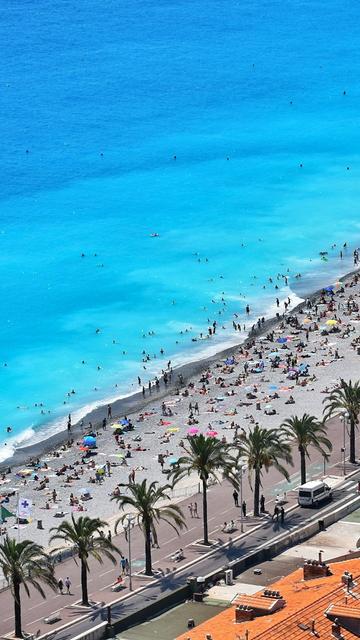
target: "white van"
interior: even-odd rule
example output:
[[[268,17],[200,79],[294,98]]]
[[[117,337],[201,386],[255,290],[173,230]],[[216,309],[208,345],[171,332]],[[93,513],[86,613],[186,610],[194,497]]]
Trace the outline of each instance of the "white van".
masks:
[[[305,507],[318,507],[322,503],[326,501],[330,501],[332,498],[332,490],[327,484],[320,480],[308,482],[300,486],[298,492],[298,505]]]

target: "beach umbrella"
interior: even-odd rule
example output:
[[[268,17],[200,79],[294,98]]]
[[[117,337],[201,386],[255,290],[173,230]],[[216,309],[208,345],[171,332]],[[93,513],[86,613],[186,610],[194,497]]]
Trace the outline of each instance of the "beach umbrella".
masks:
[[[105,470],[104,467],[98,465],[98,466],[95,467],[96,473],[99,475],[103,475],[105,474]]]
[[[169,427],[166,431],[169,433],[175,433],[179,431],[179,428],[177,427]]]
[[[335,319],[330,319],[326,321],[326,325],[331,326],[333,326],[337,324],[339,322]]]
[[[128,426],[130,423],[128,419],[122,419],[119,421],[119,425],[120,424],[124,426]]]
[[[206,432],[206,435],[210,437],[216,437],[218,434],[218,432],[214,430],[210,430]]]
[[[188,431],[188,435],[196,435],[199,431],[199,429],[195,427],[191,427]]]
[[[281,344],[283,344],[287,342],[287,338],[285,337],[279,337],[278,339],[277,337],[277,342]]]
[[[333,291],[334,285],[330,285],[326,287],[325,290],[326,291],[330,293],[334,292]]]
[[[22,477],[26,477],[32,475],[33,471],[29,469],[21,469],[15,474],[18,476]]]
[[[231,358],[228,358],[223,362],[227,365],[231,365],[235,364],[235,360],[234,357],[229,357]]]

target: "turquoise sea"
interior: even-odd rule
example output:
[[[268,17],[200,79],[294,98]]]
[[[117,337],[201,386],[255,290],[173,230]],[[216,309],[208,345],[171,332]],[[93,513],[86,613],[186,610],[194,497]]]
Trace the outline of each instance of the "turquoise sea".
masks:
[[[359,244],[360,149],[360,4],[346,0],[88,0],[2,0],[0,18],[2,48],[0,106],[1,129],[0,216],[0,390],[0,461],[16,448],[61,428],[69,411],[76,418],[92,405],[137,389],[137,375],[146,383],[170,358],[174,364],[200,357],[240,338],[232,329],[233,312],[249,325],[260,315],[273,313],[275,296],[295,298],[332,281],[351,268],[351,249]],[[207,332],[208,320],[220,322],[216,339],[193,342],[191,338]],[[349,247],[340,261],[338,248],[346,240]],[[289,275],[289,286],[276,278],[278,273]],[[319,259],[321,250],[329,250],[328,263]],[[142,350],[152,356],[143,369]],[[245,304],[252,308],[251,319],[245,320]]]

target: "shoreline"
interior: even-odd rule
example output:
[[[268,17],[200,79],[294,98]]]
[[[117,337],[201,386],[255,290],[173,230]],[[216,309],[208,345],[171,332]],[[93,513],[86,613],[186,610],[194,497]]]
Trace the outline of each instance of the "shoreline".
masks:
[[[111,403],[113,421],[123,416],[143,411],[149,405],[155,401],[159,401],[172,394],[174,390],[180,386],[185,386],[191,378],[201,373],[215,363],[224,358],[233,354],[234,350],[256,337],[263,335],[280,323],[285,315],[295,314],[303,308],[307,299],[314,300],[323,291],[322,287],[306,295],[304,300],[289,310],[287,314],[283,314],[278,318],[274,316],[266,320],[260,328],[249,332],[247,337],[233,345],[204,358],[184,363],[173,368],[173,379],[166,387],[161,379],[161,385],[159,390],[154,389],[151,395],[144,396],[140,390],[128,396],[117,399]],[[33,458],[39,458],[67,442],[69,437],[66,428],[42,440],[24,447],[20,447],[8,458],[0,463],[0,472],[10,467],[16,467],[24,464]],[[73,425],[71,431],[71,438],[75,439],[83,434],[86,422],[92,422],[95,431],[100,425],[102,420],[107,414],[107,404],[102,404],[85,415],[82,419]],[[345,284],[360,269],[354,269],[340,277],[339,281]],[[183,379],[183,383],[179,386],[178,381],[179,374]]]

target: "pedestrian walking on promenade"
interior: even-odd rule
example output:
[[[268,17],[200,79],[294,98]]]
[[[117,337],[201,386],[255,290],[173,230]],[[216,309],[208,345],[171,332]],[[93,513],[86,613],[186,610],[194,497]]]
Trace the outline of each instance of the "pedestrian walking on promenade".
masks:
[[[63,586],[64,588],[63,580],[61,579],[58,580],[58,586],[59,592],[62,596],[63,594]]]
[[[265,512],[265,499],[263,494],[262,493],[260,500],[260,512],[263,513]]]
[[[71,582],[69,577],[66,577],[65,581],[65,585],[67,592],[68,595],[71,595],[70,590],[71,586]]]
[[[191,519],[192,517],[193,519],[193,505],[191,502],[188,506],[189,511]]]
[[[247,508],[247,506],[245,500],[243,500],[242,505],[242,513],[244,518],[246,518]]]
[[[283,506],[282,506],[280,510],[280,518],[281,524],[284,524],[285,512]]]
[[[234,503],[235,507],[238,507],[239,506],[238,499],[239,495],[237,491],[236,490],[235,488],[233,492],[232,496],[233,494]]]
[[[194,502],[193,507],[193,513],[195,518],[198,518],[199,517],[198,514],[197,502]]]

